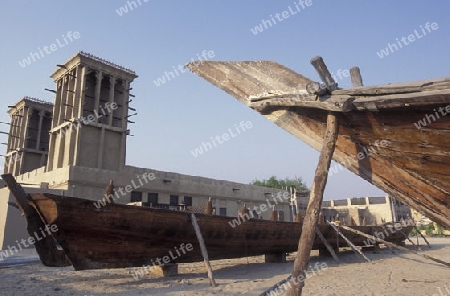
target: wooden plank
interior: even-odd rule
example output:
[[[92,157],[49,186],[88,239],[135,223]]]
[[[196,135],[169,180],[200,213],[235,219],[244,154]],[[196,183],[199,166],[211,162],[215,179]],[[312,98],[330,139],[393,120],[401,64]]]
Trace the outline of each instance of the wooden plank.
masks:
[[[340,264],[340,261],[335,252],[331,246],[326,240],[318,228],[316,226],[315,231],[316,233],[324,244],[331,255],[338,264]]]
[[[213,277],[213,274],[211,266],[209,262],[208,255],[201,232],[197,222],[197,219],[194,213],[191,213],[191,220],[196,233],[197,239],[198,239],[201,250],[202,255],[204,259],[205,265],[207,269],[208,278],[211,286],[216,287],[216,284]]]
[[[437,79],[414,82],[383,85],[337,90],[335,83],[320,57],[312,59],[322,80],[333,89],[332,96],[321,96],[318,102],[314,96],[307,95],[306,85],[313,81],[285,67],[273,62],[267,61],[243,62],[219,62],[207,61],[197,64],[188,64],[187,68],[230,94],[256,110],[264,113],[264,109],[275,106],[288,108],[294,106],[308,108],[316,108],[336,112],[347,112],[353,108],[351,101],[355,99],[355,106],[360,110],[373,110],[412,106],[423,106],[444,103],[450,103],[450,79]],[[267,101],[271,103],[256,103],[256,101]],[[328,100],[333,100],[333,103],[327,103]],[[296,78],[299,82],[295,83]]]
[[[360,96],[354,95],[355,99],[353,102],[354,106],[359,110],[365,110],[372,111],[366,106],[376,104],[377,109],[384,109],[401,108],[419,106],[425,106],[443,104],[441,105],[450,104],[450,89],[446,89],[444,90],[436,90],[424,92],[412,93],[401,93],[381,95],[367,96]]]
[[[416,254],[425,258],[449,267],[450,267],[450,263],[448,263],[439,259],[437,259],[428,255],[400,246],[386,241],[374,236],[369,235],[355,229],[350,228],[346,226],[340,226],[343,228],[349,231],[354,233],[368,238],[372,240],[375,240],[379,242],[394,248],[404,251]]]
[[[312,108],[336,112],[348,112],[353,110],[378,111],[383,109],[420,107],[422,106],[450,104],[450,89],[445,90],[436,90],[425,92],[378,95],[369,96],[340,94],[336,94],[336,91],[329,95],[320,96],[318,100],[316,96],[312,95],[300,95],[297,93],[288,93],[263,97],[253,98],[249,101],[246,101],[246,104],[261,113],[266,113],[264,109],[279,107],[277,108],[285,107],[283,108],[295,107]]]
[[[441,78],[437,79],[431,79],[419,81],[402,83],[395,83],[382,85],[368,86],[358,87],[354,88],[334,90],[333,94],[345,95],[360,96],[383,95],[395,94],[416,93],[425,92],[435,90],[444,90],[450,88],[450,78]]]
[[[186,68],[228,93],[242,102],[248,102],[250,97],[274,92],[279,93],[298,93],[298,91],[306,89],[306,85],[312,80],[290,69],[272,61],[250,61],[234,62],[212,61],[202,61],[201,63],[195,62],[187,64]]]
[[[281,107],[287,108],[290,107],[296,107],[313,108],[335,112],[348,112],[354,109],[353,103],[354,98],[350,96],[332,96],[328,95],[322,96],[317,100],[317,96],[313,95],[302,96],[297,94],[284,94],[280,95],[267,97],[262,97],[257,100],[249,102],[248,105],[257,111],[262,113],[266,113],[266,109]]]
[[[323,197],[324,190],[327,182],[328,172],[335,147],[339,128],[338,118],[332,114],[327,115],[327,126],[319,161],[316,169],[314,181],[311,190],[310,198],[303,224],[301,236],[299,242],[297,254],[294,264],[294,269],[292,273],[292,278],[297,278],[301,275],[305,276],[310,257],[310,252],[314,243],[315,233]],[[291,287],[287,294],[292,296],[301,295],[304,284],[304,281],[296,281]]]

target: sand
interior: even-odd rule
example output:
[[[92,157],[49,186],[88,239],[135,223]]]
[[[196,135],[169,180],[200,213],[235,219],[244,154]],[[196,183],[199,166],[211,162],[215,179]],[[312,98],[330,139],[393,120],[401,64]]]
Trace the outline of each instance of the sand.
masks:
[[[287,263],[265,263],[262,256],[228,260],[211,261],[218,286],[213,288],[209,286],[203,263],[179,264],[179,276],[167,278],[152,278],[148,276],[138,280],[132,277],[131,273],[138,269],[119,269],[80,271],[74,271],[72,267],[62,268],[49,268],[27,256],[25,261],[10,259],[0,264],[1,281],[0,295],[115,295],[258,295],[290,274],[295,254],[289,254]],[[317,252],[313,251],[310,265],[318,267],[322,266],[327,268],[321,269],[307,279],[303,295],[421,295],[450,295],[450,268],[438,264],[416,255],[399,251],[394,254],[384,247],[378,255],[368,249],[364,252],[373,262],[369,264],[349,249],[342,251],[339,256],[342,261],[340,267],[330,257],[319,257]],[[450,263],[450,238],[429,238],[433,248],[424,247],[425,253]]]

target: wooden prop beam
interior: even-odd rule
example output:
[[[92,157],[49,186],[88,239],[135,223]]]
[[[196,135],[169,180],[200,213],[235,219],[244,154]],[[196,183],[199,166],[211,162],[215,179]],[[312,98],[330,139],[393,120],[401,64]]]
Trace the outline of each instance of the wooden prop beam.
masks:
[[[319,215],[325,187],[327,182],[328,172],[334,151],[339,129],[338,118],[333,114],[329,114],[327,117],[327,126],[322,149],[318,165],[316,169],[314,181],[311,189],[310,198],[303,223],[301,236],[299,242],[297,254],[294,264],[294,268],[292,274],[292,278],[297,278],[301,275],[305,276],[310,257],[310,253],[314,242],[315,235],[315,231]],[[304,285],[304,281],[295,281],[288,292],[288,295],[293,296],[300,296]]]
[[[402,232],[403,236],[404,234],[405,239],[407,239],[417,250],[422,251],[423,251],[419,245],[419,244],[416,245],[409,237],[409,236]]]
[[[11,174],[3,174],[1,176],[14,196],[19,207],[27,219],[27,230],[30,236],[33,236],[48,225],[35,203],[36,209],[30,204],[32,200],[22,187]],[[47,266],[58,267],[68,266],[72,265],[55,237],[56,233],[45,237],[41,240],[37,240],[35,243],[35,247],[43,264]]]
[[[333,227],[333,229],[339,233],[339,234],[356,253],[362,256],[367,262],[371,262],[371,260],[367,257],[366,257],[364,253],[359,249],[341,232],[340,232],[334,224],[328,221],[327,221],[329,225]],[[340,226],[345,229],[349,227],[344,226]]]
[[[207,269],[207,272],[209,280],[211,286],[216,287],[216,284],[214,280],[213,275],[212,269],[209,260],[207,250],[204,243],[204,240],[201,233],[199,226],[197,222],[197,219],[194,213],[191,213],[191,220],[196,233],[197,239],[198,239],[202,255],[204,259],[205,265]]]
[[[315,231],[318,236],[325,245],[327,249],[331,255],[338,264],[340,264],[340,261],[332,247],[327,241],[324,237],[316,225]]]
[[[27,194],[24,190],[16,181],[12,174],[4,174],[1,176],[7,185],[9,189],[15,197],[18,205],[21,211],[27,216],[34,212],[33,208],[29,203],[28,195]]]
[[[368,238],[372,240],[375,240],[388,246],[404,251],[416,254],[425,258],[449,267],[450,267],[450,263],[445,262],[439,259],[434,258],[428,255],[412,250],[409,249],[405,247],[399,246],[395,244],[378,238],[374,236],[369,235],[362,232],[345,226],[340,226],[343,228],[349,231],[360,235]]]
[[[426,238],[414,224],[413,226],[416,231],[424,240],[428,246],[430,248],[431,248],[430,244]]]

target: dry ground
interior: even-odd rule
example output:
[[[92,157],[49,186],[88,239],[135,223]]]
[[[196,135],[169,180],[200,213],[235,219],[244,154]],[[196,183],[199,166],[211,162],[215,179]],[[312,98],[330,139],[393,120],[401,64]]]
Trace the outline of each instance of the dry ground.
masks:
[[[136,281],[130,274],[136,269],[121,269],[82,271],[73,271],[73,268],[50,268],[42,266],[39,262],[30,262],[16,265],[0,264],[1,278],[0,295],[50,295],[185,295],[257,295],[289,275],[291,271],[294,254],[290,254],[287,263],[275,264],[265,264],[262,256],[229,260],[211,261],[218,287],[210,288],[203,263],[180,264],[178,276],[167,278],[152,278],[148,276]],[[342,264],[338,267],[331,257],[319,257],[315,251],[311,259],[311,265],[317,263],[326,263],[328,268],[307,279],[303,295],[431,295],[435,294],[441,296],[446,295],[445,286],[450,290],[450,269],[416,255],[397,251],[393,254],[387,249],[383,249],[378,255],[367,249],[366,254],[373,262],[367,263],[349,249],[340,253]],[[424,248],[427,254],[450,263],[450,238],[431,238],[432,249]],[[439,287],[442,291],[442,295],[439,294]]]

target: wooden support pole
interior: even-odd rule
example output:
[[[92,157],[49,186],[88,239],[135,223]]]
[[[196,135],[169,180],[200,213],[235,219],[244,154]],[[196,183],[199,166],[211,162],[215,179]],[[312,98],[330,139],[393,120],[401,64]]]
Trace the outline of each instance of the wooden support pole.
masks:
[[[31,237],[33,236],[44,228],[49,226],[46,220],[39,211],[39,207],[37,205],[24,190],[20,184],[18,184],[12,174],[3,174],[1,176],[14,196],[19,207],[27,219],[27,230]],[[53,233],[52,235],[44,236],[42,240],[38,240],[34,243],[37,252],[39,255],[43,264],[47,266],[59,267],[72,265],[56,238],[58,233]],[[30,203],[34,202],[35,208]]]
[[[413,225],[413,226],[416,231],[424,240],[427,244],[430,249],[431,247],[428,241],[425,237],[415,225]]]
[[[340,264],[340,261],[332,247],[327,241],[322,234],[317,226],[316,225],[315,231],[318,236],[322,241],[331,255],[338,264]]]
[[[359,67],[352,67],[350,70],[351,79],[353,86],[354,87],[358,87],[363,86],[362,76],[361,76]]]
[[[360,235],[368,238],[372,240],[375,240],[388,246],[399,249],[400,250],[412,253],[419,255],[425,258],[444,265],[448,267],[450,267],[450,263],[445,262],[439,259],[434,258],[428,255],[412,250],[409,249],[405,247],[399,246],[395,244],[378,238],[374,236],[369,235],[360,231],[344,226],[341,227],[349,231]]]
[[[342,223],[340,222],[339,222],[335,225],[337,225],[336,242],[336,246],[338,251],[339,251],[339,239],[340,235],[339,232],[340,234],[339,225]]]
[[[191,220],[196,233],[197,239],[198,239],[202,255],[204,259],[205,265],[207,269],[207,272],[209,280],[211,286],[216,287],[216,284],[213,277],[213,274],[211,266],[209,262],[208,255],[201,232],[197,222],[197,219],[194,213],[191,213]]]
[[[332,226],[335,231],[339,232],[339,234],[347,243],[355,252],[356,253],[362,256],[367,262],[371,262],[371,260],[367,257],[366,257],[364,253],[355,246],[343,233],[338,231],[337,227],[332,223],[328,222],[329,225]],[[342,228],[346,229],[349,227],[343,226],[342,227]]]
[[[409,237],[409,236],[402,232],[402,233],[407,240],[420,251],[423,251],[418,244],[416,245]]]
[[[327,182],[328,172],[334,151],[339,129],[338,118],[333,114],[329,114],[327,117],[327,125],[322,148],[317,168],[316,168],[314,181],[311,190],[309,202],[304,219],[298,247],[297,256],[294,263],[294,268],[292,274],[292,278],[297,278],[301,275],[306,276],[306,270],[309,262],[311,249],[313,245],[315,236],[315,230],[322,203],[324,190]],[[300,296],[304,285],[304,281],[294,281],[294,283],[289,290],[287,294],[291,296]]]
[[[32,213],[36,212],[35,211],[31,205],[29,203],[30,201],[27,194],[24,190],[16,181],[12,174],[3,174],[1,177],[5,182],[12,193],[15,196],[18,206],[25,215],[26,217]]]

